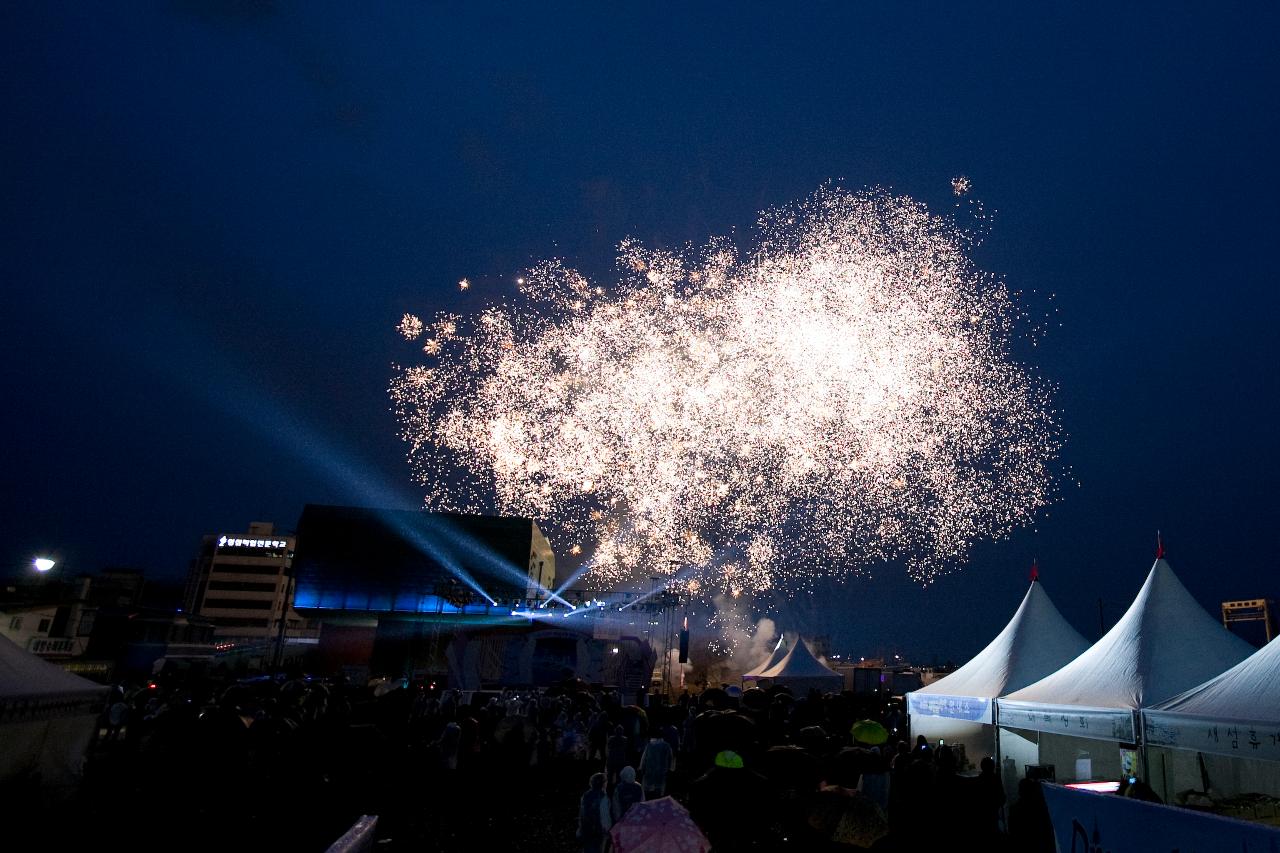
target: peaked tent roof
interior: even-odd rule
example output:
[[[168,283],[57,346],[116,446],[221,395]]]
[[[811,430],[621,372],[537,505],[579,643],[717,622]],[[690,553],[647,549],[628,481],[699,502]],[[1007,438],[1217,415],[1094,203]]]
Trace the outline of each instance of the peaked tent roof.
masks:
[[[1253,647],[1229,632],[1200,607],[1173,572],[1166,559],[1157,559],[1132,605],[1111,630],[1085,652],[1049,676],[1003,697],[1017,702],[1127,709],[1149,707],[1218,675],[1249,655]]]
[[[1153,710],[1183,714],[1222,720],[1280,721],[1280,639],[1275,639],[1230,669],[1203,683],[1156,705]]]
[[[756,677],[760,677],[764,672],[780,663],[787,654],[789,650],[784,633],[779,639],[770,656],[762,663],[744,674],[743,678]]]
[[[1083,653],[1090,645],[1061,615],[1039,582],[1033,580],[1019,607],[1007,625],[982,651],[960,668],[914,693],[992,698],[1027,686],[1056,671]]]
[[[67,699],[94,699],[105,693],[108,688],[77,675],[25,651],[7,637],[0,637],[0,706],[22,699],[34,699],[42,704]]]
[[[1222,674],[1142,712],[1144,741],[1153,745],[1245,758],[1280,762],[1280,743],[1265,733],[1280,726],[1280,639],[1276,639]]]
[[[776,680],[782,678],[820,678],[829,677],[843,680],[843,676],[823,664],[815,657],[802,638],[797,638],[796,644],[781,661],[771,668],[761,673],[758,677]]]

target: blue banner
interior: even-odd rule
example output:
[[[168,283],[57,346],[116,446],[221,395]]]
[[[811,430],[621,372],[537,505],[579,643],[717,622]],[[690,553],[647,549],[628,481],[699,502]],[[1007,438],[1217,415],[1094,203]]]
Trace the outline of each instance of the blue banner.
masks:
[[[1042,783],[1059,853],[1140,853],[1215,853],[1220,850],[1235,853],[1280,853],[1280,829],[1195,811],[1131,799],[1116,795],[1085,792],[1049,783]]]
[[[915,692],[908,694],[908,712],[913,715],[947,718],[982,723],[992,723],[991,700],[986,698]]]

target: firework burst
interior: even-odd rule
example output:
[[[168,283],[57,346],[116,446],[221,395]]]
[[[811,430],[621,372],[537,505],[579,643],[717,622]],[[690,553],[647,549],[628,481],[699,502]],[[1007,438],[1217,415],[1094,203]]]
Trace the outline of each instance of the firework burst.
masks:
[[[971,265],[966,234],[905,196],[827,187],[801,202],[761,214],[755,248],[744,258],[727,239],[681,252],[648,249],[630,239],[619,246],[619,280],[604,289],[556,260],[526,271],[513,304],[489,307],[470,320],[448,314],[420,327],[432,335],[427,364],[397,368],[390,394],[429,508],[521,514],[543,523],[564,551],[583,549],[600,583],[680,568],[681,583],[734,596],[801,587],[805,578],[859,569],[872,561],[901,559],[921,582],[960,564],[976,541],[1005,536],[1052,500],[1057,486],[1050,470],[1062,442],[1048,385],[1008,353],[1021,319],[1003,283]],[[420,328],[405,317],[401,332]]]

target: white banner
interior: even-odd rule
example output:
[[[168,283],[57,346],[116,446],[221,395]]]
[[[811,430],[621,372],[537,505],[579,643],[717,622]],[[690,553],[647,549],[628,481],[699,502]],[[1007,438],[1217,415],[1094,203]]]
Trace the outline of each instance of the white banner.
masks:
[[[991,699],[978,697],[913,692],[908,694],[908,713],[914,716],[938,717],[990,724],[992,720],[992,710]]]
[[[1003,726],[1127,743],[1135,743],[1134,712],[1126,709],[1091,708],[1079,706],[1054,706],[1035,703],[998,699],[998,723]]]
[[[1222,850],[1237,853],[1280,853],[1280,829],[1199,812],[1137,800],[1111,794],[1100,794],[1076,790],[1049,783],[1041,783],[1048,808],[1059,853],[1134,853],[1152,851],[1184,853],[1217,853]]]
[[[1152,745],[1239,757],[1276,761],[1280,761],[1280,724],[1200,718],[1171,712],[1143,711],[1142,719],[1145,742]]]

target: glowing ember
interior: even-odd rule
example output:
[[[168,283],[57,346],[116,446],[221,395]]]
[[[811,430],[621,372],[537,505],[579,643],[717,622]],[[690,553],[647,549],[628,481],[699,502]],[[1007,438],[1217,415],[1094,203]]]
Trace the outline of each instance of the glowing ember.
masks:
[[[962,196],[968,193],[972,186],[970,179],[962,175],[953,178],[951,183],[955,196]]]
[[[923,582],[965,558],[973,543],[1027,524],[1056,492],[1050,469],[1061,443],[1047,385],[1008,355],[1018,315],[1003,284],[971,266],[965,235],[908,198],[825,187],[805,201],[762,214],[755,250],[743,259],[726,239],[680,253],[646,249],[630,239],[620,246],[620,280],[605,290],[554,260],[526,272],[516,305],[487,308],[472,321],[443,316],[431,327],[439,344],[430,368],[400,368],[390,392],[430,508],[529,515],[569,542],[594,544],[589,561],[602,582],[681,568],[682,582],[738,596],[779,586],[795,590],[807,577],[856,569],[872,560],[899,559]]]
[[[411,341],[417,339],[422,333],[424,329],[424,324],[419,318],[406,312],[397,328],[398,332],[407,340]]]

